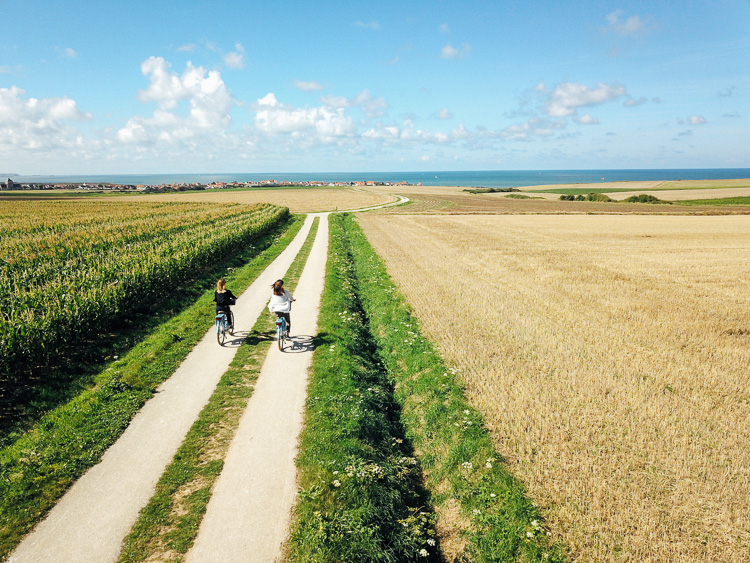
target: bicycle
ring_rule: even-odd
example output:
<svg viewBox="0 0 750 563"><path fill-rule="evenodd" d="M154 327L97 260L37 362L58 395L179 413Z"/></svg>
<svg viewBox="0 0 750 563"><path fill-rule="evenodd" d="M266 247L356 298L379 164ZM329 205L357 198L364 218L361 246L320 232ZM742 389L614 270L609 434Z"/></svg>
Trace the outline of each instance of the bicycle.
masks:
<svg viewBox="0 0 750 563"><path fill-rule="evenodd" d="M234 325L233 320L233 315L231 312L227 313L223 311L219 311L215 317L215 321L217 332L217 340L219 345L223 346L226 339L227 332L231 335L233 335L233 331Z"/></svg>
<svg viewBox="0 0 750 563"><path fill-rule="evenodd" d="M279 350L283 351L284 342L286 338L287 325L285 317L277 317L275 324L276 328L276 333Z"/></svg>

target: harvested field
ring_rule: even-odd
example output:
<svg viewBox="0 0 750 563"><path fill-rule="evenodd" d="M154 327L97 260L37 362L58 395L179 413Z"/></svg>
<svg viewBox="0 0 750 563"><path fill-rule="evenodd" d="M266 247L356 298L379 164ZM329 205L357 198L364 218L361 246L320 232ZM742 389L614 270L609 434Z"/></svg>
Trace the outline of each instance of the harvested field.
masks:
<svg viewBox="0 0 750 563"><path fill-rule="evenodd" d="M548 189L554 186L539 186L523 188L523 193L531 199L518 199L508 198L512 194L501 192L473 194L466 192L464 187L428 186L395 186L367 189L377 193L387 194L394 193L406 196L411 199L411 204L383 210L377 213L394 214L504 214L635 214L704 215L750 214L750 206L715 207L710 205L685 207L673 205L660 205L566 201L559 201L560 194L528 191L538 189ZM748 195L744 188L736 188L696 190L691 189L660 191L653 191L654 195L663 200L731 197L735 195L735 190L742 190L742 195ZM645 187L666 183L656 182L629 182L617 184L606 184L607 187L620 188L624 185L643 184L644 191L609 194L613 199L622 199L635 193L645 193ZM572 185L559 188L581 188L587 185ZM590 184L601 190L604 184Z"/></svg>
<svg viewBox="0 0 750 563"><path fill-rule="evenodd" d="M364 214L358 219L420 320L424 330L441 348L446 360L462 372L470 399L484 414L499 449L541 507L554 534L565 539L576 561L740 561L750 559L750 352L750 217L594 216L502 216L388 215Z"/></svg>
<svg viewBox="0 0 750 563"><path fill-rule="evenodd" d="M719 198L746 197L750 196L750 187L739 187L735 188L720 188L687 189L653 190L646 190L642 191L606 193L610 198L617 200L625 199L633 195L638 195L643 193L651 195L665 201L678 201Z"/></svg>
<svg viewBox="0 0 750 563"><path fill-rule="evenodd" d="M117 200L135 199L139 201L170 201L193 202L237 203L272 203L275 205L289 208L292 213L305 213L356 209L393 202L396 198L387 194L374 193L344 188L305 188L299 189L221 190L185 193L143 195L130 197L125 195Z"/></svg>

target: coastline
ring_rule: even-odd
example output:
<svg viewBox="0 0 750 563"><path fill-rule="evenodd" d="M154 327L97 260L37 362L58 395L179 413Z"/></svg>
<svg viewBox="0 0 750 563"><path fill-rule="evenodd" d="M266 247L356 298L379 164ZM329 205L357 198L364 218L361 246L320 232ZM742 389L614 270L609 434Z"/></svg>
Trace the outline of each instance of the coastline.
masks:
<svg viewBox="0 0 750 563"><path fill-rule="evenodd" d="M549 170L441 171L372 172L292 173L227 173L205 174L102 174L96 175L10 176L12 182L25 183L56 183L139 185L157 185L242 183L297 184L313 183L318 185L337 184L342 185L379 183L388 184L406 183L412 186L442 186L498 188L587 184L599 184L615 182L643 182L709 181L750 178L750 168L705 169ZM0 175L0 181L6 181L6 176Z"/></svg>

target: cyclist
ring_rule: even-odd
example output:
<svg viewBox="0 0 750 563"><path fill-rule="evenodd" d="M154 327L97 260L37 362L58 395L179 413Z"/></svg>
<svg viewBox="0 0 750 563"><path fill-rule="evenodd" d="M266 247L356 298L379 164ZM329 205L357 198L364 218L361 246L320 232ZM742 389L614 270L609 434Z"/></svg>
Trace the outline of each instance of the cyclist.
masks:
<svg viewBox="0 0 750 563"><path fill-rule="evenodd" d="M234 327L233 320L233 315L229 306L235 303L237 298L230 290L226 289L226 281L222 278L217 281L214 299L213 299L216 303L216 313L223 312L227 315L231 331Z"/></svg>
<svg viewBox="0 0 750 563"><path fill-rule="evenodd" d="M291 322L290 318L291 304L295 300L287 290L283 288L284 281L279 278L272 286L272 295L268 306L269 312L276 313L277 317L283 317L286 321L286 337L289 338L290 334Z"/></svg>

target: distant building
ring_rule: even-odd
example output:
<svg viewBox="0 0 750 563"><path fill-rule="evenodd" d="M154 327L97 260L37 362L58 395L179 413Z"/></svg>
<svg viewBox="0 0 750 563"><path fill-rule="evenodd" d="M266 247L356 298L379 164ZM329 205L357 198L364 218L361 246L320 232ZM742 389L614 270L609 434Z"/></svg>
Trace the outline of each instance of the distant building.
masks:
<svg viewBox="0 0 750 563"><path fill-rule="evenodd" d="M8 178L6 183L4 184L0 184L0 189L5 189L9 190L14 189L15 184L11 178Z"/></svg>

